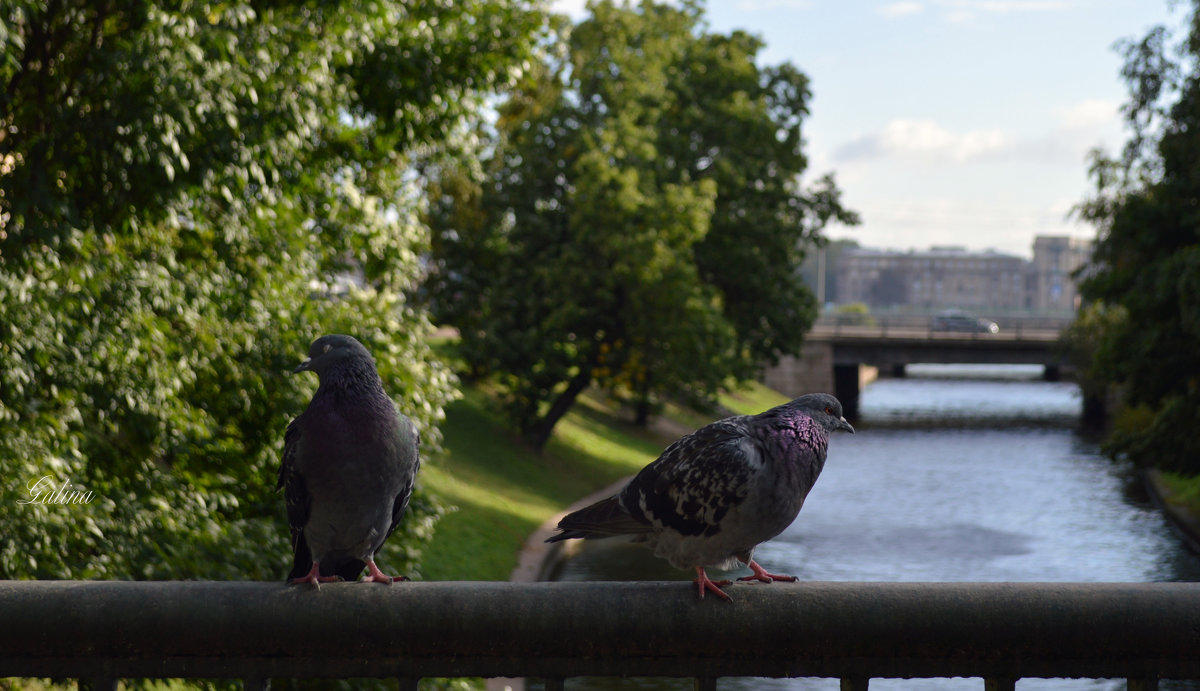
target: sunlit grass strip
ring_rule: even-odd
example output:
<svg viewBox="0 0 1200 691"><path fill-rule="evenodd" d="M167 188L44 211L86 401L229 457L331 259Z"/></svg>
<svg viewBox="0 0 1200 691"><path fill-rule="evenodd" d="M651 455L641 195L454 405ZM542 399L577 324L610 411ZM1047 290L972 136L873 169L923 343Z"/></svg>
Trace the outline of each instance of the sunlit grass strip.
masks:
<svg viewBox="0 0 1200 691"><path fill-rule="evenodd" d="M637 470L653 459L662 446L621 423L590 397L563 419L543 454L536 454L507 431L487 394L468 387L463 400L450 405L444 427L445 452L422 469L421 484L457 509L442 519L422 562L421 577L428 580L508 580L521 546L536 527L576 499Z"/></svg>

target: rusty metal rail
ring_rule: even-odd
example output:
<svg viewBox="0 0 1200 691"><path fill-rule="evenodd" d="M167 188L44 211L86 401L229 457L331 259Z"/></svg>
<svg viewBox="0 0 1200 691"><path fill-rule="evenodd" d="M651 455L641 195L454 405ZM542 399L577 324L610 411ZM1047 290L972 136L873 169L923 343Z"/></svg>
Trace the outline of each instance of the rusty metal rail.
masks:
<svg viewBox="0 0 1200 691"><path fill-rule="evenodd" d="M1023 677L1126 678L1135 689L1155 689L1160 678L1200 679L1200 584L1168 583L857 583L739 584L730 588L733 603L698 598L684 583L460 583L332 584L317 590L274 583L230 582L0 582L0 677L73 677L106 683L117 678L171 678L392 677L412 681L422 677L545 677L558 689L564 677L602 675L693 677L706 689L720 676L840 677L844 689L865 689L871 677L982 677L988 688L1004 689Z"/></svg>

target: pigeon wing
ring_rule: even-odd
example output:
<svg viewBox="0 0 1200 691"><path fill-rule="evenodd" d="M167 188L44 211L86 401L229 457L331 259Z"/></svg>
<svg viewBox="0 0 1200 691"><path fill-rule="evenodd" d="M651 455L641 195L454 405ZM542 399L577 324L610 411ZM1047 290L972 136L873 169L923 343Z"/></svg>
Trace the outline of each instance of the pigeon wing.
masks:
<svg viewBox="0 0 1200 691"><path fill-rule="evenodd" d="M302 414L291 421L286 430L284 447L276 490L283 489L284 493L291 541L294 555L294 564L288 579L303 577L311 569L312 559L308 544L304 537L304 528L308 521L311 507L311 497L307 489L303 475L299 472L296 461L301 435Z"/></svg>
<svg viewBox="0 0 1200 691"><path fill-rule="evenodd" d="M735 417L707 426L675 442L653 463L641 471L621 494L621 502L635 518L673 529L686 536L712 536L720 531L720 522L731 508L741 503L747 495L749 480L757 465L757 453Z"/></svg>
<svg viewBox="0 0 1200 691"><path fill-rule="evenodd" d="M389 538L398 526L408 506L414 488L415 480L420 468L420 440L415 425L408 418L402 418L402 424L407 426L408 435L404 441L411 445L412 455L412 469L405 478L405 482L400 491L394 499L390 526L384 539Z"/></svg>

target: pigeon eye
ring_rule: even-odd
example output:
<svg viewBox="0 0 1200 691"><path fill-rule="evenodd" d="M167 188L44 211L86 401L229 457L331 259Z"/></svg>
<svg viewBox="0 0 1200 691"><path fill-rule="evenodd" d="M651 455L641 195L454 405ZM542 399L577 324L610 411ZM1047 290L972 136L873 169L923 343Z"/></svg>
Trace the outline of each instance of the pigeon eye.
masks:
<svg viewBox="0 0 1200 691"><path fill-rule="evenodd" d="M833 411L832 407L828 406L824 409L826 413L832 415Z"/></svg>
<svg viewBox="0 0 1200 691"><path fill-rule="evenodd" d="M322 352L326 353L330 351L332 347L330 344L324 344Z"/></svg>

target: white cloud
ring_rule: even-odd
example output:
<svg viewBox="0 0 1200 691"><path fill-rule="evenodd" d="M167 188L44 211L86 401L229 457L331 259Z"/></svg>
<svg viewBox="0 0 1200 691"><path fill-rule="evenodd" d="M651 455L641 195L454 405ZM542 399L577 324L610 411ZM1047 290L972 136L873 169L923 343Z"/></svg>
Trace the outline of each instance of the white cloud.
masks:
<svg viewBox="0 0 1200 691"><path fill-rule="evenodd" d="M957 0L948 4L963 9L995 13L1058 11L1068 9L1068 3L1056 0Z"/></svg>
<svg viewBox="0 0 1200 691"><path fill-rule="evenodd" d="M991 14L990 15L1038 12L1055 12L1069 9L1070 3L1057 0L939 0L938 4L944 11L944 18L951 23L964 23L976 21L980 15Z"/></svg>
<svg viewBox="0 0 1200 691"><path fill-rule="evenodd" d="M1081 202L1081 198L1061 197L1052 201L1048 206L1046 210L1046 215L1053 218L1075 221L1076 219L1072 216L1073 212Z"/></svg>
<svg viewBox="0 0 1200 691"><path fill-rule="evenodd" d="M1067 107L1058 108L1054 111L1063 129L1072 130L1089 129L1108 126L1120 120L1120 104L1114 101L1098 99L1088 99Z"/></svg>
<svg viewBox="0 0 1200 691"><path fill-rule="evenodd" d="M923 4L919 2L909 1L898 1L880 7L876 10L879 15L888 18L893 18L917 14L923 12L925 8Z"/></svg>
<svg viewBox="0 0 1200 691"><path fill-rule="evenodd" d="M960 133L950 131L931 121L898 119L887 123L882 130L859 137L839 147L834 154L835 161L847 162L862 159L896 156L934 161L963 162L1003 152L1013 146L1010 137L1001 130L978 130Z"/></svg>

